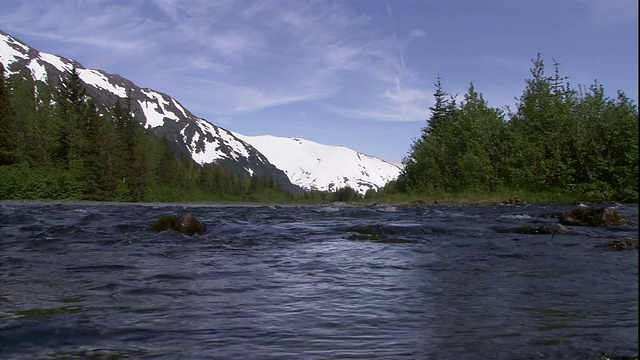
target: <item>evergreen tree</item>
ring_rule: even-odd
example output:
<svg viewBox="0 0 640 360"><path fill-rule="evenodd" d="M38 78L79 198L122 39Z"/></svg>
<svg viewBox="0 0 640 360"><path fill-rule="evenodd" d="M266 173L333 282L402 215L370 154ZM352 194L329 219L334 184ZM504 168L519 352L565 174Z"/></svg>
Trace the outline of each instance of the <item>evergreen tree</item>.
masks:
<svg viewBox="0 0 640 360"><path fill-rule="evenodd" d="M82 145L81 152L82 166L80 170L80 177L84 184L84 198L88 200L110 200L115 198L115 180L111 166L109 147L110 134L111 128L101 118L93 101L91 99L86 102L86 112L83 117L82 121Z"/></svg>
<svg viewBox="0 0 640 360"><path fill-rule="evenodd" d="M346 202L355 200L359 198L359 194L356 191L356 190L348 186L338 189L333 195L333 201Z"/></svg>
<svg viewBox="0 0 640 360"><path fill-rule="evenodd" d="M113 107L113 120L115 131L115 142L114 171L119 183L121 196L123 200L134 200L134 192L139 192L140 182L140 172L144 171L144 167L140 165L141 158L137 156L139 144L139 137L136 126L133 119L130 102L130 96L128 96L127 105L125 109L118 98ZM135 198L140 198L137 194Z"/></svg>
<svg viewBox="0 0 640 360"><path fill-rule="evenodd" d="M11 103L11 97L9 87L6 82L4 66L0 63L0 165L11 165L19 162L18 149L19 144L17 142L18 125L15 110Z"/></svg>
<svg viewBox="0 0 640 360"><path fill-rule="evenodd" d="M48 84L39 81L37 82L32 79L31 74L28 72L24 74L17 74L12 77L11 81L13 85L12 98L12 103L14 106L16 118L20 119L20 123L14 136L18 145L22 160L32 166L38 167L50 165L50 154L52 150L51 145L53 141L51 128L53 112L53 108L51 105L51 92Z"/></svg>
<svg viewBox="0 0 640 360"><path fill-rule="evenodd" d="M460 180L461 189L472 190L495 190L503 185L497 173L500 165L501 157L499 153L501 132L504 124L504 119L500 110L489 107L482 94L476 91L472 82L460 106L459 117L459 122L455 125L456 143L452 150L457 160L457 173Z"/></svg>
<svg viewBox="0 0 640 360"><path fill-rule="evenodd" d="M61 84L58 90L56 102L57 110L55 126L57 141L56 147L53 156L55 161L62 165L66 169L77 173L82 166L82 151L85 143L83 128L88 123L87 118L91 110L96 111L93 109L89 109L86 102L86 93L81 81L78 70L74 64L70 75Z"/></svg>
<svg viewBox="0 0 640 360"><path fill-rule="evenodd" d="M180 188L181 183L180 176L180 166L179 161L176 156L166 135L164 135L159 147L159 155L155 167L155 171L156 181L160 184L175 189Z"/></svg>
<svg viewBox="0 0 640 360"><path fill-rule="evenodd" d="M440 76L438 76L434 95L435 99L435 105L430 107L431 113L427 126L422 130L422 137L412 144L409 155L403 161L404 167L403 174L398 184L405 191L416 193L423 193L459 187L459 179L457 175L456 159L452 150L458 146L459 141L456 137L457 135L453 130L459 122L460 112L455 97L450 95L443 91Z"/></svg>
<svg viewBox="0 0 640 360"><path fill-rule="evenodd" d="M427 126L423 128L421 140L425 140L430 135L440 127L446 124L455 110L455 99L443 90L440 75L438 75L436 83L434 96L435 100L435 104L429 108L431 115L427 122Z"/></svg>

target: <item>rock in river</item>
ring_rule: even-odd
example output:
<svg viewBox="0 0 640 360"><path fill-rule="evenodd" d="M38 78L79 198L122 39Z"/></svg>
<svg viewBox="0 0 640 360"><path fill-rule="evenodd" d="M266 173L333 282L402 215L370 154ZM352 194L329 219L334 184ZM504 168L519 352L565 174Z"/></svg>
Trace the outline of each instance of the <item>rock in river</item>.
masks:
<svg viewBox="0 0 640 360"><path fill-rule="evenodd" d="M559 222L563 225L588 226L592 227L621 225L626 224L628 217L621 215L613 208L601 208L581 207L570 211L559 214Z"/></svg>
<svg viewBox="0 0 640 360"><path fill-rule="evenodd" d="M569 230L564 226L560 224L548 224L544 225L525 225L518 227L505 227L497 226L489 227L499 233L515 233L519 234L542 235L561 235L568 234Z"/></svg>
<svg viewBox="0 0 640 360"><path fill-rule="evenodd" d="M631 238L626 237L628 238L624 238L608 241L602 244L598 245L598 247L606 248L612 250L627 250L638 249L638 240Z"/></svg>
<svg viewBox="0 0 640 360"><path fill-rule="evenodd" d="M187 214L183 216L171 215L166 215L161 217L151 226L151 230L158 232L168 230L174 230L187 235L202 234L206 231L206 226L200 222L191 214Z"/></svg>

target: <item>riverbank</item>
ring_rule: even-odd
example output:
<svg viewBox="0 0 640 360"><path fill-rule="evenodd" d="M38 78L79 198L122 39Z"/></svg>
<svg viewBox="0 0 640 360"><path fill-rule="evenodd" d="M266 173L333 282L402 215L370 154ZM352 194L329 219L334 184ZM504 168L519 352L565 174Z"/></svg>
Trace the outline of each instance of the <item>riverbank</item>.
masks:
<svg viewBox="0 0 640 360"><path fill-rule="evenodd" d="M146 202L123 202L101 201L69 200L0 200L0 205L41 204L53 204L66 205L70 204L87 205L123 205L153 207L167 206L194 207L208 206L217 207L259 207L264 206L287 207L375 207L383 206L412 207L443 205L456 206L508 206L531 205L570 205L589 204L602 206L620 204L615 202L559 201L524 201L515 197L507 199L495 198L443 198L439 199L425 198L397 198L380 201L365 199L350 202L328 201L260 202L232 201L196 201Z"/></svg>
<svg viewBox="0 0 640 360"><path fill-rule="evenodd" d="M505 190L493 192L471 192L449 193L441 193L414 195L400 193L392 194L387 194L369 199L363 199L357 203L407 205L411 206L444 204L461 205L510 205L533 204L553 204L576 205L582 203L611 204L616 202L608 199L601 199L580 195L562 193L549 191L547 192L535 192L519 190ZM624 202L633 204L638 202Z"/></svg>
<svg viewBox="0 0 640 360"><path fill-rule="evenodd" d="M609 204L618 203L637 204L637 202L618 202L605 199L599 199L582 195L569 194L551 191L543 192L535 192L519 190L503 190L492 192L472 192L448 193L416 194L394 193L390 194L383 192L346 202L336 200L332 193L326 193L321 196L316 193L312 196L286 196L281 193L270 192L230 198L213 198L206 196L199 197L198 193L184 194L175 194L176 196L139 202L95 201L90 201L74 199L10 199L0 200L0 203L15 202L79 203L86 204L96 203L109 204L167 205L183 205L248 206L275 205L283 206L330 205L372 206L377 205L409 206L448 205L515 205L534 204L538 205L551 204L566 205L589 204Z"/></svg>

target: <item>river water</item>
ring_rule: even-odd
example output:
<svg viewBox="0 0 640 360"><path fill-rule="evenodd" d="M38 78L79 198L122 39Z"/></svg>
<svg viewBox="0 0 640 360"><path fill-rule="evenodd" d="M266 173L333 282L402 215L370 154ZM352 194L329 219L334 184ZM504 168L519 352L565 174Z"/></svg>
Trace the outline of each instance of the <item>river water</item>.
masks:
<svg viewBox="0 0 640 360"><path fill-rule="evenodd" d="M629 225L611 228L570 227L567 235L522 235L507 229L528 225L557 223L556 213L573 208L566 206L445 206L405 207L138 205L134 204L0 203L0 359L388 359L597 359L605 352L613 357L638 356L638 251L611 251L596 246L606 241L627 236L638 238L638 205L619 205L617 211L632 218ZM160 215L192 213L208 226L207 233L190 237L173 231L155 233L147 229Z"/></svg>

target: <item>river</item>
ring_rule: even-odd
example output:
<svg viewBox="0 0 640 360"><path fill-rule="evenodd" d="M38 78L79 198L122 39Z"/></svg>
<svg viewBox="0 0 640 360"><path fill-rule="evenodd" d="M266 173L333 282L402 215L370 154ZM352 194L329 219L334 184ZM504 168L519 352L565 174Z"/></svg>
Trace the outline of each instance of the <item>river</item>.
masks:
<svg viewBox="0 0 640 360"><path fill-rule="evenodd" d="M234 206L20 202L0 202L0 359L504 359L599 359L604 352L614 357L638 356L638 250L612 251L596 246L608 240L638 236L638 205L617 205L616 210L631 218L629 225L606 228L569 227L569 235L529 235L495 230L558 222L556 214L572 206L426 206L422 207L276 206ZM208 226L204 235L187 236L174 231L151 232L148 227L162 215L191 213Z"/></svg>

